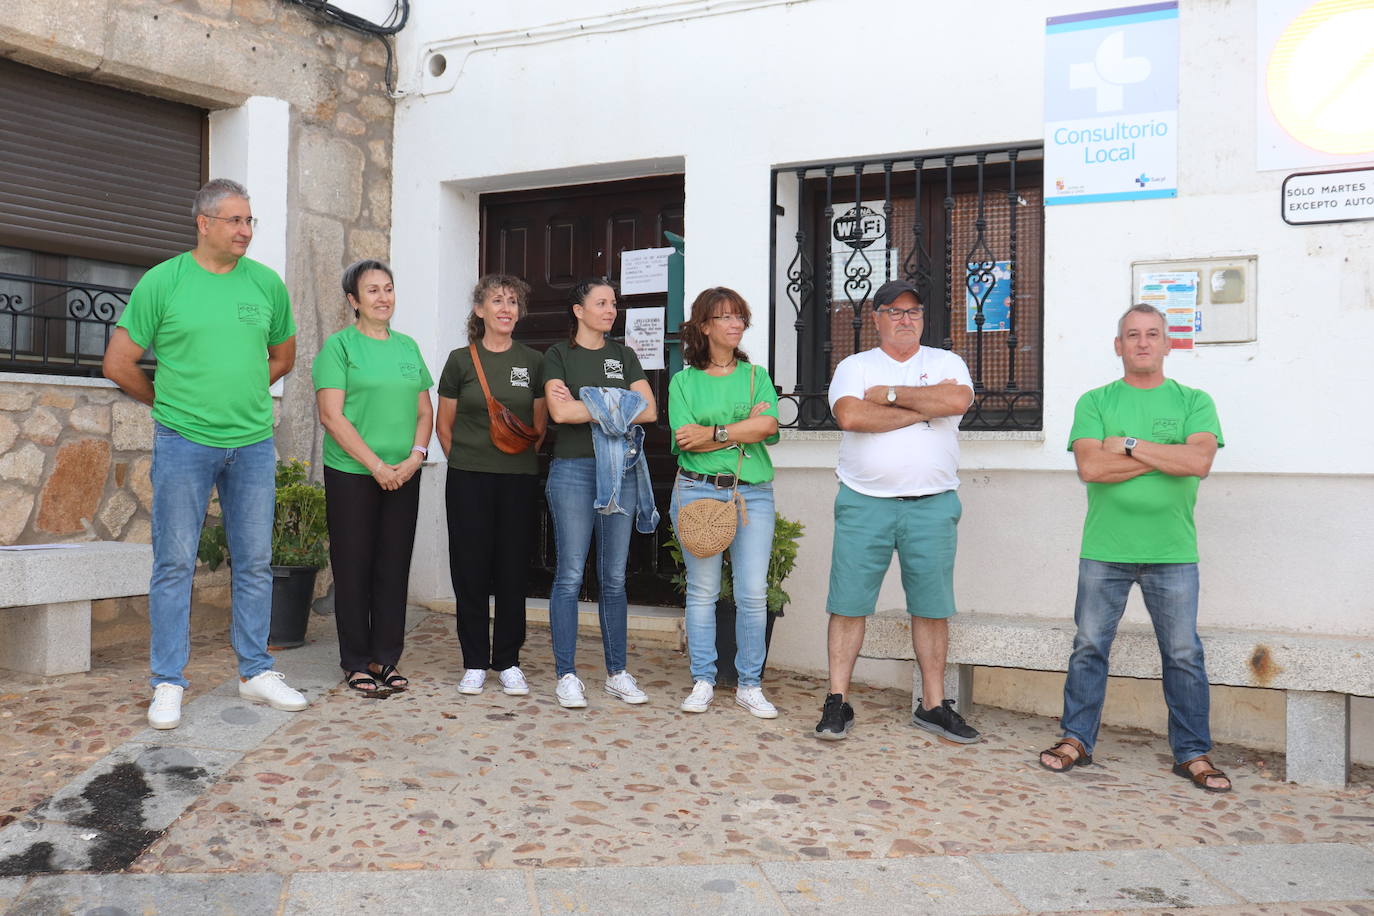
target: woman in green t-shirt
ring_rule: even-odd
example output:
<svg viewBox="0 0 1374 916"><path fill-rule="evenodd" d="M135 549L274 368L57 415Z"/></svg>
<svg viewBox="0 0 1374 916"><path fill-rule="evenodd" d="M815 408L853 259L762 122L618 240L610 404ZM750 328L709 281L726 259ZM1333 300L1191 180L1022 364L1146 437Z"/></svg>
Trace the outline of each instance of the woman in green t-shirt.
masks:
<svg viewBox="0 0 1374 916"><path fill-rule="evenodd" d="M501 689L507 695L528 695L529 687L518 658L526 637L527 572L537 503L538 443L516 454L505 453L493 444L486 398L473 356L475 352L491 396L542 435L546 425L540 353L512 338L517 322L526 315L529 285L513 275L492 274L481 277L474 288L467 328L468 345L451 351L439 382L437 435L448 459L445 497L449 539L450 570L456 601L456 626L465 669L457 689L462 695L482 694L488 669L497 671ZM494 598L494 623L488 610Z"/></svg>
<svg viewBox="0 0 1374 916"><path fill-rule="evenodd" d="M407 587L419 502L420 472L433 426L433 409L429 394L432 379L414 339L389 328L396 305L392 275L388 265L371 259L355 262L344 271L341 284L357 321L327 339L312 365L318 412L326 432L323 453L331 564L335 581L335 614L341 665L351 689L374 692L379 683L391 688L404 688L409 681L395 669L403 651Z"/></svg>
<svg viewBox="0 0 1374 916"><path fill-rule="evenodd" d="M698 499L728 500L738 474L738 492L748 513L739 513L736 536L729 549L736 618L738 688L735 703L759 718L776 718L777 710L765 697L760 685L766 650L766 582L774 530L773 466L765 446L778 441L777 392L766 370L749 362L739 343L751 317L747 302L734 290L717 287L705 290L694 300L689 320L680 327L686 367L672 378L669 390L669 422L674 434L672 450L680 462L669 511L676 527L681 506ZM685 622L694 688L679 708L686 712L705 712L713 700L716 672L716 605L721 586L723 554L700 558L683 550L686 578Z"/></svg>
<svg viewBox="0 0 1374 916"><path fill-rule="evenodd" d="M643 398L645 406L631 421L636 424L652 423L658 414L653 393L633 349L608 338L617 316L615 289L605 277L583 281L573 288L570 300L570 339L553 344L545 354L545 393L558 436L545 490L555 530L556 566L549 607L557 677L556 698L565 709L586 707L585 687L576 674L575 655L578 624L578 596L592 539L597 541L598 605L607 677L605 692L633 705L649 700L626 669L628 608L625 587L626 564L639 501L634 469L626 471L619 486L619 512L604 514L596 510L597 464L591 428L592 416L578 395L584 387L628 389Z"/></svg>

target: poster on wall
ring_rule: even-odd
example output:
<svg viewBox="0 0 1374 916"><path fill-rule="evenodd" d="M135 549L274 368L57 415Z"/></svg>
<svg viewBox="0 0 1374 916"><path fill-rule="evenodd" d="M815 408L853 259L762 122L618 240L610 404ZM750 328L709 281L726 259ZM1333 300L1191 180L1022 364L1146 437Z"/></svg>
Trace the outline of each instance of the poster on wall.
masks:
<svg viewBox="0 0 1374 916"><path fill-rule="evenodd" d="M1044 202L1048 206L1177 196L1178 3L1163 2L1052 17L1046 20Z"/></svg>
<svg viewBox="0 0 1374 916"><path fill-rule="evenodd" d="M832 298L837 305L852 301L857 305L866 300L890 276L898 276L900 271L897 251L887 249L887 225L884 200L867 200L856 203L835 203L830 236Z"/></svg>
<svg viewBox="0 0 1374 916"><path fill-rule="evenodd" d="M1256 159L1258 171L1346 165L1374 161L1374 72L1374 0L1258 0L1256 7Z"/></svg>
<svg viewBox="0 0 1374 916"><path fill-rule="evenodd" d="M664 369L665 308L661 307L626 309L625 342L636 354L644 370Z"/></svg>
<svg viewBox="0 0 1374 916"><path fill-rule="evenodd" d="M1009 261L996 261L992 269L991 292L984 295L987 284L979 279L973 265L969 265L966 282L966 332L978 333L977 316L980 301L982 302L983 316L982 332L1009 331L1011 307L1011 274Z"/></svg>
<svg viewBox="0 0 1374 916"><path fill-rule="evenodd" d="M1136 301L1154 306L1166 315L1167 330L1171 343L1171 349L1193 349L1197 333L1201 330L1202 315L1199 306L1199 285L1200 275L1198 271L1170 271L1166 272L1147 272L1141 276Z"/></svg>

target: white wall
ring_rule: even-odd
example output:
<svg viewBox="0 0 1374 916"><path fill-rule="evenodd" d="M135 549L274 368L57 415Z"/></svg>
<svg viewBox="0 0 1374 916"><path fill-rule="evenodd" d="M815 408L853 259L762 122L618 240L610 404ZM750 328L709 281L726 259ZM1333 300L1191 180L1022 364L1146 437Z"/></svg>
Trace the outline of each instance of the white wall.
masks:
<svg viewBox="0 0 1374 916"><path fill-rule="evenodd" d="M492 190L686 170L687 293L718 282L735 286L756 306L768 302L769 169L786 164L1037 140L1041 135L1043 30L1046 16L1102 8L1101 0L986 0L972 18L967 5L878 0L810 0L732 5L725 14L705 3L658 4L615 16L616 3L530 1L460 10L443 4L419 4L399 48L405 97L396 114L393 248L398 282L412 305L400 313L434 365L460 340L464 293L477 274L477 194ZM1255 14L1250 3L1182 0L1179 198L1047 208L1045 232L1045 432L1042 440L964 442L965 481L986 478L988 499L973 495L964 521L960 581L979 606L1030 592L1027 612L1064 613L1072 583L1036 557L1039 549L1072 557L1083 505L1065 443L1077 395L1120 374L1110 346L1116 317L1129 303L1131 261L1244 254L1258 256L1258 341L1174 353L1166 369L1183 382L1209 390L1217 400L1228 444L1203 490L1201 527L1215 623L1371 634L1374 617L1359 571L1370 569L1374 540L1354 507L1367 504L1374 463L1374 424L1368 423L1368 343L1374 336L1374 222L1293 228L1279 218L1280 172L1255 172ZM833 462L833 444L789 442L774 452L779 464L801 472ZM808 562L828 563L828 531L814 530L817 549ZM766 322L757 322L745 346L766 351ZM449 62L442 79L425 74L435 49ZM1048 512L1052 534L1042 538L1028 504Z"/></svg>

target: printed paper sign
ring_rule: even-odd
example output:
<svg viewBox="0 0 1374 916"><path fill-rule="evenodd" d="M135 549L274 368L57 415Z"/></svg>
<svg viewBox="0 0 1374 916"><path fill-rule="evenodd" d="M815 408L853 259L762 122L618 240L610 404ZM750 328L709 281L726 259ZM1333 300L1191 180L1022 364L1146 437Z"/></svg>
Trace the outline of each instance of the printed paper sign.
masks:
<svg viewBox="0 0 1374 916"><path fill-rule="evenodd" d="M978 332L977 315L980 299L982 303L983 322L981 332L1010 330L1011 296L1010 261L996 261L992 269L992 289L984 299L985 284L978 279L978 272L974 265L969 265L966 286L966 330L969 334Z"/></svg>
<svg viewBox="0 0 1374 916"><path fill-rule="evenodd" d="M630 295L668 292L668 258L674 251L673 247L659 248L622 251L621 259L620 291L622 295Z"/></svg>
<svg viewBox="0 0 1374 916"><path fill-rule="evenodd" d="M662 306L651 308L634 308L626 310L626 325L625 342L636 354L644 370L664 369L665 310Z"/></svg>
<svg viewBox="0 0 1374 916"><path fill-rule="evenodd" d="M1196 335L1201 325L1202 316L1198 308L1198 287L1200 274L1196 271L1145 273L1141 278L1140 287L1137 292L1137 301L1154 306L1165 314L1172 349L1193 349Z"/></svg>

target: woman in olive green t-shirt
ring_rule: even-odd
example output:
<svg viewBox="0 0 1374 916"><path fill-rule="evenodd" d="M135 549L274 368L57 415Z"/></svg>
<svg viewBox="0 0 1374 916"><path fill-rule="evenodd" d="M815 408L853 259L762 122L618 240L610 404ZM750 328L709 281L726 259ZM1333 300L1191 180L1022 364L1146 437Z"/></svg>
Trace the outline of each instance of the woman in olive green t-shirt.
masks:
<svg viewBox="0 0 1374 916"><path fill-rule="evenodd" d="M335 580L335 616L342 666L351 689L372 693L380 684L399 690L409 681L395 669L403 650L407 587L419 502L420 472L432 431L433 409L429 394L432 379L414 339L389 328L396 302L390 267L377 260L359 260L345 270L341 283L357 322L327 338L312 366L318 413L326 432L323 453L331 564Z"/></svg>
<svg viewBox="0 0 1374 916"><path fill-rule="evenodd" d="M546 425L540 353L512 338L517 322L527 313L528 284L514 276L494 274L481 277L474 288L467 330L469 345L453 350L440 377L437 432L448 459L445 497L449 540L450 569L456 601L456 627L465 669L457 687L460 694L482 694L488 669L497 671L501 689L507 695L526 695L531 691L519 663L525 638L528 561L536 508L539 442L514 455L498 449L491 438L487 403L473 358L475 352L492 397L542 435ZM488 611L494 598L494 622Z"/></svg>

